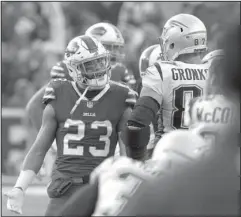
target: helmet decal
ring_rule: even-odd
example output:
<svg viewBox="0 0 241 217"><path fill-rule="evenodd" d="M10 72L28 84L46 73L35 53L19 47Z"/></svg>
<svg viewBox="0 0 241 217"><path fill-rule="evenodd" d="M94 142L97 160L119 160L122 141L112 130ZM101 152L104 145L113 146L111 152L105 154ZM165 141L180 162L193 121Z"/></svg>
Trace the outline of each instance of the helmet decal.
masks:
<svg viewBox="0 0 241 217"><path fill-rule="evenodd" d="M107 32L105 28L101 26L99 27L93 28L90 33L93 35L102 36Z"/></svg>
<svg viewBox="0 0 241 217"><path fill-rule="evenodd" d="M97 52L98 48L96 44L93 40L93 39L88 36L83 36L81 37L82 41L83 42L86 44L82 44L84 43L80 44L87 50L91 53Z"/></svg>

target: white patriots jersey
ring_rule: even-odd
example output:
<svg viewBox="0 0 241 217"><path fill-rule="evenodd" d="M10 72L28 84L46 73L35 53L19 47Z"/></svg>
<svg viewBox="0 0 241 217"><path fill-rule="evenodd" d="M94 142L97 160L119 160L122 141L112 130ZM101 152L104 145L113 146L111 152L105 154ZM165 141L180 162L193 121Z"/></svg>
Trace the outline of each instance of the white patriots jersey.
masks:
<svg viewBox="0 0 241 217"><path fill-rule="evenodd" d="M195 131L204 138L208 142L212 145L218 145L229 135L230 131L233 133L240 133L240 128L239 119L240 109L238 105L233 103L222 95L209 95L195 98L190 101L186 109L185 114L185 121L191 130Z"/></svg>
<svg viewBox="0 0 241 217"><path fill-rule="evenodd" d="M221 127L224 126L228 126L232 125L235 121L238 108L230 101L225 97L222 95L215 94L217 95L211 95L199 97L192 99L188 104L185 111L185 123L191 128L193 128L203 123L213 125L211 126L217 125Z"/></svg>
<svg viewBox="0 0 241 217"><path fill-rule="evenodd" d="M155 99L159 103L162 110L164 131L165 133L170 131L174 129L188 129L184 122L184 113L186 104L193 98L196 97L201 96L206 85L206 80L208 76L208 72L209 64L189 64L177 61L172 62L168 61L157 61L155 64L148 68L145 75L142 80L143 90L142 88L141 96L149 96Z"/></svg>
<svg viewBox="0 0 241 217"><path fill-rule="evenodd" d="M111 157L107 159L92 172L90 182L92 182L98 179L98 199L95 208L95 210L92 216L115 216L119 214L128 202L128 198L130 198L138 190L140 185L147 180L148 180L164 171L167 171L167 162L149 160L143 163L124 156L119 158Z"/></svg>

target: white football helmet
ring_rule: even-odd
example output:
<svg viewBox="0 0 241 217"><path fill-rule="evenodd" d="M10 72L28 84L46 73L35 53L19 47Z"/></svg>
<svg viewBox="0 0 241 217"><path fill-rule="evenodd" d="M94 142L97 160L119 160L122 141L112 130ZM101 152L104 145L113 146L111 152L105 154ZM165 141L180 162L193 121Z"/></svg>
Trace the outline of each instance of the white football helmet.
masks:
<svg viewBox="0 0 241 217"><path fill-rule="evenodd" d="M224 56L224 51L221 49L217 49L219 50L215 50L210 52L203 57L202 62L203 64L208 63L212 63L210 62L216 58L223 58Z"/></svg>
<svg viewBox="0 0 241 217"><path fill-rule="evenodd" d="M142 78L145 73L147 68L154 64L157 60L162 59L161 54L161 48L159 44L155 44L145 49L142 53L139 60L139 69L140 75Z"/></svg>
<svg viewBox="0 0 241 217"><path fill-rule="evenodd" d="M95 37L104 45L106 49L110 52L112 61L121 61L125 58L124 51L124 43L125 45L124 39L119 29L115 26L113 24L107 23L101 22L103 23L98 23L93 25L86 30L85 35Z"/></svg>
<svg viewBox="0 0 241 217"><path fill-rule="evenodd" d="M205 140L197 133L190 130L176 130L166 134L160 139L155 148L153 152L152 159L153 160L159 160L166 159L173 163L177 163L180 164L188 162L193 162L200 159L200 157L204 155L210 148L209 144L207 144Z"/></svg>
<svg viewBox="0 0 241 217"><path fill-rule="evenodd" d="M168 20L164 26L161 37L159 38L165 60L169 61L173 61L179 56L183 54L187 54L203 52L207 51L207 33L206 28L202 21L196 17L192 15L188 14L179 14L172 17Z"/></svg>
<svg viewBox="0 0 241 217"><path fill-rule="evenodd" d="M109 81L111 75L110 72L110 60L108 51L104 47L96 38L84 35L73 38L69 43L66 49L65 54L65 62L68 69L70 75L80 86L84 88L88 87L92 89L100 89L104 87Z"/></svg>

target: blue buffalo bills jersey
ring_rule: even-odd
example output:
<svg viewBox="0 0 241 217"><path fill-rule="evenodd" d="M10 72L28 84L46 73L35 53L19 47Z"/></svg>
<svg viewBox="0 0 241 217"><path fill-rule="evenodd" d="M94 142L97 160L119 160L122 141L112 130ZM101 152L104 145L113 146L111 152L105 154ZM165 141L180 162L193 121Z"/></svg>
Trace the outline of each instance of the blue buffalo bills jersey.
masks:
<svg viewBox="0 0 241 217"><path fill-rule="evenodd" d="M130 89L126 86L111 82L93 98L90 100L84 97L71 115L71 111L75 105L77 100L82 96L76 83L63 79L55 79L50 82L46 89L45 94L43 99L45 104L51 103L55 111L56 118L58 123L58 128L56 133L57 153L57 157L55 165L57 171L70 176L79 177L87 175L106 158L113 155L115 150L118 139L118 133L123 114L127 107L135 103L135 97Z"/></svg>

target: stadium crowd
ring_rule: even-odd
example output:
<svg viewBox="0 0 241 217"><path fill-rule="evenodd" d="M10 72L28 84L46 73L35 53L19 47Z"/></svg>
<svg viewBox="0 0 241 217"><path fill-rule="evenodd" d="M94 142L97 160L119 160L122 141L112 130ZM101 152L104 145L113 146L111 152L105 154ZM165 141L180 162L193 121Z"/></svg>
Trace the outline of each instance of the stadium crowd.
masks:
<svg viewBox="0 0 241 217"><path fill-rule="evenodd" d="M61 3L56 13L59 19L65 21L57 27L54 18L50 3L28 2L20 2L13 4L7 2L3 2L2 7L2 27L5 31L2 31L2 105L9 107L25 107L28 101L34 93L48 81L50 68L55 64L56 59L61 59L67 41L77 35L84 33L87 27L101 21L108 21L119 27L122 32L126 42L126 64L131 76L134 76L135 80L139 80L138 62L141 52L147 47L155 43L165 21L169 17L177 13L190 13L200 18L204 22L209 33L209 49L213 50L218 47L219 39L223 32L223 25L234 22L239 21L239 6L234 2L184 2L167 2L116 2L65 2ZM54 34L61 36L60 42L55 42L57 40ZM50 44L53 40L55 47Z"/></svg>

